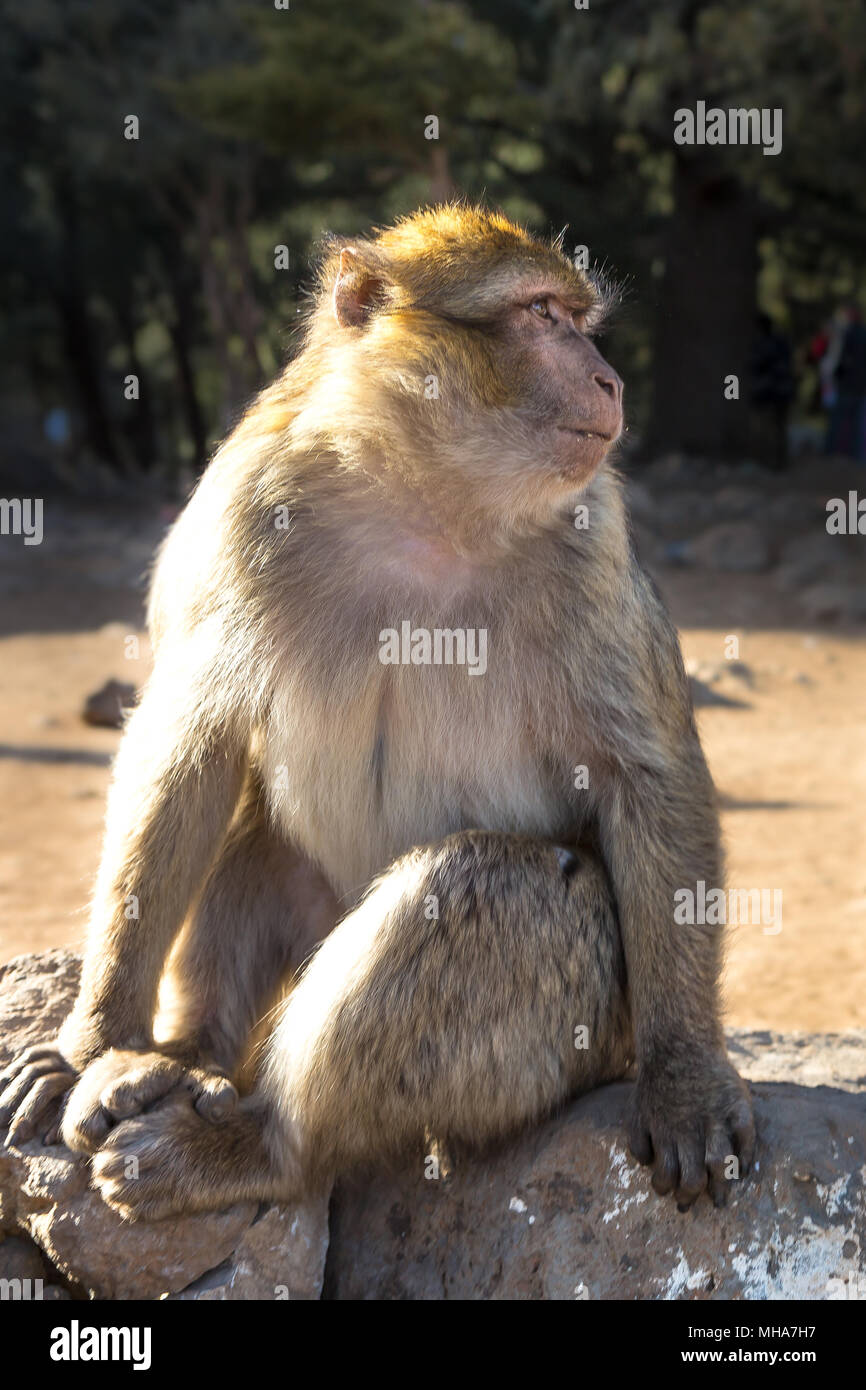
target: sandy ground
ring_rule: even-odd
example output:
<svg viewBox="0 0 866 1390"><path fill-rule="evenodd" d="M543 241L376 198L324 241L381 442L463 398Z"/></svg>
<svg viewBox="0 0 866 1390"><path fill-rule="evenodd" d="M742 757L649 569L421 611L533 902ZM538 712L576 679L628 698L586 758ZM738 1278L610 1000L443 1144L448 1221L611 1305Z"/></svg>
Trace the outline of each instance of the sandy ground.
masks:
<svg viewBox="0 0 866 1390"><path fill-rule="evenodd" d="M866 630L803 627L790 600L779 597L771 575L713 575L661 566L654 571L681 631L685 655L733 705L712 705L698 709L701 733L721 796L730 886L782 891L782 931L767 931L761 923L739 925L730 935L725 984L730 1023L760 1028L834 1030L866 1025L866 738ZM149 651L142 630L143 575L162 524L152 513L117 508L87 515L50 501L46 506L46 541L24 551L19 540L2 539L0 570L0 962L20 952L82 942L89 889L97 864L110 761L120 738L116 731L88 727L79 716L85 697L110 677L139 684L147 670ZM725 642L738 635L740 664L725 660ZM127 638L141 636L139 656L129 658Z"/></svg>

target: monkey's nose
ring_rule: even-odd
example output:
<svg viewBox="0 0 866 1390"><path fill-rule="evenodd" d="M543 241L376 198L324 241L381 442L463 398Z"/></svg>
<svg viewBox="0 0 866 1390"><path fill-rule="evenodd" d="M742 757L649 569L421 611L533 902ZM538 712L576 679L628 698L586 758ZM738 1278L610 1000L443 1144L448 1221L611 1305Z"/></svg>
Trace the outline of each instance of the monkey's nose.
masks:
<svg viewBox="0 0 866 1390"><path fill-rule="evenodd" d="M605 366L604 370L599 370L593 373L592 381L603 391L613 399L617 406L621 407L622 400L623 384L622 380L612 368Z"/></svg>

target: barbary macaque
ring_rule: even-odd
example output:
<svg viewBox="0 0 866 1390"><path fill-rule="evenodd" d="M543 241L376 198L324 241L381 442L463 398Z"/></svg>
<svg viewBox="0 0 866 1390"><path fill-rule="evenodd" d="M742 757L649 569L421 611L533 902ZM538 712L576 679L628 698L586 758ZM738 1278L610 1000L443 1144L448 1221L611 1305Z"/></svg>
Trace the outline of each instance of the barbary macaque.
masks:
<svg viewBox="0 0 866 1390"><path fill-rule="evenodd" d="M718 819L675 632L630 546L619 479L607 459L623 428L622 381L592 341L607 306L599 284L563 254L492 211L450 205L418 213L371 237L329 244L300 352L222 446L160 552L149 609L155 669L118 752L80 993L56 1043L33 1047L4 1073L0 1115L13 1143L53 1129L71 1149L92 1153L95 1186L126 1217L220 1207L242 1198L291 1199L349 1168L423 1145L424 1137L485 1146L540 1118L568 1097L637 1067L630 1144L659 1191L688 1206L707 1188L720 1201L731 1156L746 1171L755 1142L748 1091L727 1060L719 1010L720 928L674 924L675 891L721 878ZM272 1010L274 1020L253 1088L239 1100L235 1085L255 1027Z"/></svg>

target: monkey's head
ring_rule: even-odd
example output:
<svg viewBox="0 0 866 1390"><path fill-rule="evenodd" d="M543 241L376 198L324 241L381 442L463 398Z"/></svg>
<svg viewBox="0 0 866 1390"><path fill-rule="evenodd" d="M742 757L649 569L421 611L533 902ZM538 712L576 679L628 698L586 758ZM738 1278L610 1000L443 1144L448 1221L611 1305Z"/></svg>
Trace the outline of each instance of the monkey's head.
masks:
<svg viewBox="0 0 866 1390"><path fill-rule="evenodd" d="M412 481L472 497L513 517L550 508L590 480L622 430L622 382L591 341L606 308L601 286L554 246L535 239L500 213L450 204L412 215L373 237L332 244L325 260L308 342L316 364L311 410L339 453L357 457L371 453Z"/></svg>

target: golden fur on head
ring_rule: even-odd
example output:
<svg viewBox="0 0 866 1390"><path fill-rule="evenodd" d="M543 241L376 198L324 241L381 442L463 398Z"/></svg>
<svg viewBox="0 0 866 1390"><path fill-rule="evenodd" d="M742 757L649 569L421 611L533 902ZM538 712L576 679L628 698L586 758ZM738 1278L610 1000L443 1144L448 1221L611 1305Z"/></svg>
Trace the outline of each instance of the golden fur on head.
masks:
<svg viewBox="0 0 866 1390"><path fill-rule="evenodd" d="M502 326L508 310L543 293L554 293L584 319L586 334L602 319L609 301L605 289L566 257L557 243L544 243L498 212L458 203L422 210L367 238L333 239L326 248L298 356L252 409L236 436L235 447L251 432L253 448L264 435L270 436L270 458L286 456L289 469L362 473L368 478L401 480L434 509L450 504L475 533L474 517L484 514L496 530L518 527L550 512L552 476L539 435L540 422L559 413L556 390L532 360L514 351ZM348 275L365 307L363 322L345 328L335 318L334 295L341 278Z"/></svg>
<svg viewBox="0 0 866 1390"><path fill-rule="evenodd" d="M388 312L422 310L460 320L483 322L498 315L505 295L519 291L527 296L554 288L572 307L582 312L602 308L600 289L590 275L574 266L556 243L544 243L501 213L461 203L451 203L413 213L368 239L336 239L330 246L320 270L320 289L327 296L333 290L343 249L348 246L373 275L382 278L382 304Z"/></svg>

